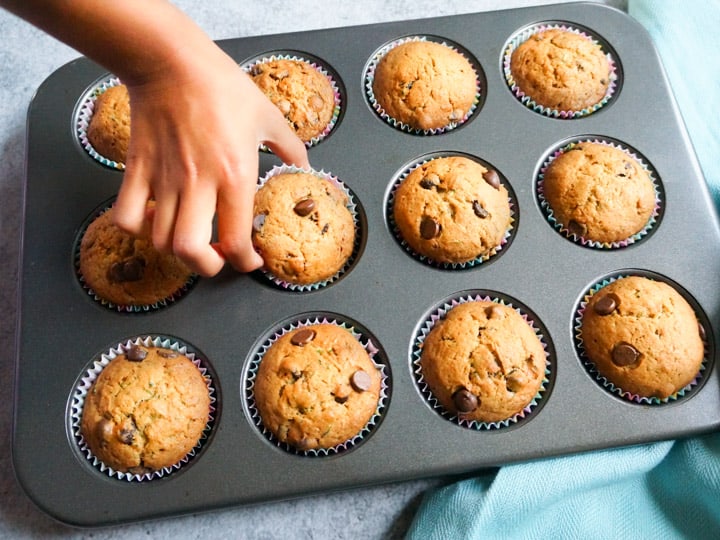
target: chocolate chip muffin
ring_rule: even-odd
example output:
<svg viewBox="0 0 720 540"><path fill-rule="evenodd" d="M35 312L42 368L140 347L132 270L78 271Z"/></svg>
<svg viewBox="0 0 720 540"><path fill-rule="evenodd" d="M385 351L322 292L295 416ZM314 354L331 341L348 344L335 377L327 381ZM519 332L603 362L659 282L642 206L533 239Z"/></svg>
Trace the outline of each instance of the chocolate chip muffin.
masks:
<svg viewBox="0 0 720 540"><path fill-rule="evenodd" d="M192 271L174 255L162 253L154 248L149 233L136 237L124 232L113 223L112 218L113 209L110 208L92 221L84 233L80 242L78 268L82 280L100 301L119 307L140 307L157 305L158 303L170 301L181 295L194 278Z"/></svg>
<svg viewBox="0 0 720 540"><path fill-rule="evenodd" d="M298 450L330 449L351 440L362 431L377 411L381 389L381 374L358 339L343 327L328 322L298 328L283 335L269 347L260 362L254 388L254 399L264 427L280 441Z"/></svg>
<svg viewBox="0 0 720 540"><path fill-rule="evenodd" d="M130 139L130 105L127 87L122 84L107 88L96 98L94 109L87 128L87 139L99 155L119 163L125 163Z"/></svg>
<svg viewBox="0 0 720 540"><path fill-rule="evenodd" d="M507 189L501 182L496 171L485 167L472 159L462 156L448 156L433 159L413 169L396 189L392 204L393 218L400 236L415 252L439 263L463 263L491 256L502 243L511 224L511 212Z"/></svg>
<svg viewBox="0 0 720 540"><path fill-rule="evenodd" d="M607 244L626 240L645 229L656 208L655 186L647 170L633 157L622 149L598 142L580 142L565 150L550 163L545 172L542 183L543 195L556 222L565 230L579 238Z"/></svg>
<svg viewBox="0 0 720 540"><path fill-rule="evenodd" d="M211 400L207 381L196 365L186 356L170 348L140 345L131 345L110 361L93 382L84 400L81 421L81 433L92 454L104 464L115 471L141 475L154 472L180 463L198 444L210 418Z"/></svg>
<svg viewBox="0 0 720 540"><path fill-rule="evenodd" d="M336 94L330 78L309 62L303 60L278 58L257 63L250 68L250 74L255 83L272 102L278 107L301 140L308 143L324 134L334 117L336 106Z"/></svg>
<svg viewBox="0 0 720 540"><path fill-rule="evenodd" d="M530 404L540 390L545 376L546 358L544 347L535 331L514 308L492 301L477 300L464 302L453 307L444 318L435 324L423 342L420 360L422 376L432 394L446 411L464 420L485 423L499 422L513 417Z"/></svg>
<svg viewBox="0 0 720 540"><path fill-rule="evenodd" d="M278 279L294 285L308 285L323 282L332 278L343 269L353 253L355 238L355 223L353 214L349 208L349 198L334 182L309 172L282 172L269 178L257 191L254 204L254 217L252 237L254 245L264 259L265 269Z"/></svg>
<svg viewBox="0 0 720 540"><path fill-rule="evenodd" d="M693 381L700 371L704 356L703 330L692 308L680 293L667 283L640 276L626 276L614 281L595 292L589 300L582 316L579 334L584 352L599 374L620 390L643 397L665 399L675 394Z"/></svg>
<svg viewBox="0 0 720 540"><path fill-rule="evenodd" d="M613 69L605 53L597 43L585 35L563 28L549 28L535 33L516 47L512 53L509 69L512 77L519 90L539 105L556 111L581 111L592 107L603 101L609 89Z"/></svg>
<svg viewBox="0 0 720 540"><path fill-rule="evenodd" d="M435 42L414 40L405 42L391 48L379 61L375 70L372 91L380 112L414 130L429 131L448 127L464 121L477 101L478 88L477 75L470 61L458 51L447 45Z"/></svg>

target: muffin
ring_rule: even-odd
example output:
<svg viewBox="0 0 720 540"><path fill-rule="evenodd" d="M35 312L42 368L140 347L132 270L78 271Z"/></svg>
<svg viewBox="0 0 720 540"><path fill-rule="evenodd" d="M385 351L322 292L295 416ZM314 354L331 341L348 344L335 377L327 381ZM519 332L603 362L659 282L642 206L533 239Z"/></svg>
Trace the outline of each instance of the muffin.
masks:
<svg viewBox="0 0 720 540"><path fill-rule="evenodd" d="M450 127L465 120L477 101L478 88L477 75L470 61L458 51L447 45L431 41L412 40L404 42L390 48L378 62L373 77L372 92L380 113L414 130L429 131Z"/></svg>
<svg viewBox="0 0 720 540"><path fill-rule="evenodd" d="M249 71L254 82L263 92L281 111L294 131L303 142L309 143L325 134L330 128L336 114L336 93L330 78L309 62L297 59L275 58L254 64Z"/></svg>
<svg viewBox="0 0 720 540"><path fill-rule="evenodd" d="M458 304L433 326L423 343L419 362L422 376L433 396L444 410L463 420L484 423L499 422L514 417L530 405L541 389L545 378L546 356L543 344L530 324L511 306L488 300L475 300Z"/></svg>
<svg viewBox="0 0 720 540"><path fill-rule="evenodd" d="M94 109L87 128L87 139L98 154L119 163L125 163L130 139L130 105L127 87L122 84L109 87L98 96L95 102Z"/></svg>
<svg viewBox="0 0 720 540"><path fill-rule="evenodd" d="M613 67L600 45L585 35L563 28L548 28L534 33L514 49L511 55L509 69L512 79L520 92L531 99L536 104L555 111L581 111L594 107L603 101L610 88Z"/></svg>
<svg viewBox="0 0 720 540"><path fill-rule="evenodd" d="M111 207L90 222L80 241L78 263L78 271L83 282L100 301L120 308L131 307L137 308L157 305L174 299L182 294L195 277L188 267L174 255L162 253L154 248L149 232L137 237L124 232L115 225L112 220L113 209ZM149 202L150 207L155 203Z"/></svg>
<svg viewBox="0 0 720 540"><path fill-rule="evenodd" d="M636 159L622 149L598 142L580 142L563 151L549 164L544 173L542 183L543 196L555 221L565 230L577 237L605 244L623 241L643 231L656 210L656 198L655 185L648 172Z"/></svg>
<svg viewBox="0 0 720 540"><path fill-rule="evenodd" d="M417 253L439 263L463 263L487 258L497 250L503 241L511 224L511 210L507 191L496 172L465 156L446 156L430 160L413 169L399 185L394 194L392 204L393 218L400 237Z"/></svg>
<svg viewBox="0 0 720 540"><path fill-rule="evenodd" d="M122 353L112 359L100 372L85 396L80 425L80 432L90 451L100 462L118 472L144 475L177 465L197 446L210 419L211 401L208 384L204 376L190 358L171 348L133 344L122 349Z"/></svg>
<svg viewBox="0 0 720 540"><path fill-rule="evenodd" d="M381 374L363 346L346 328L330 323L320 323L297 328L281 336L270 346L261 359L254 387L254 400L263 425L279 441L299 451L330 449L349 441L360 434L377 411L381 390Z"/></svg>
<svg viewBox="0 0 720 540"><path fill-rule="evenodd" d="M666 283L641 276L628 276L619 278L596 291L588 301L581 318L579 335L584 353L598 374L621 391L647 398L667 399L693 382L699 374L704 358L703 330L693 309L679 292Z"/></svg>
<svg viewBox="0 0 720 540"><path fill-rule="evenodd" d="M355 238L355 225L354 216L349 207L349 196L333 181L307 171L287 169L270 177L258 190L255 196L252 238L255 247L264 259L265 269L276 279L289 284L303 286L327 281L334 277L345 267L353 253Z"/></svg>

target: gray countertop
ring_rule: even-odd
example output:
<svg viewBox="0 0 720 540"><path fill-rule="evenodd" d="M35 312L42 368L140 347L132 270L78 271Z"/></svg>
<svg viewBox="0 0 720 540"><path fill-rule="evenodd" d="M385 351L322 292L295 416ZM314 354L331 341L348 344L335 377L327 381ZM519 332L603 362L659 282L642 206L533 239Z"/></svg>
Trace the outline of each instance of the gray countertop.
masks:
<svg viewBox="0 0 720 540"><path fill-rule="evenodd" d="M0 301L2 305L0 331L0 377L5 387L0 413L0 441L4 450L0 455L0 538L94 538L101 539L140 537L163 538L330 538L395 538L403 535L424 492L448 479L424 479L247 507L231 508L214 512L101 529L77 530L56 522L38 510L22 491L13 474L11 451L16 320L17 314L18 259L22 229L22 186L24 179L26 112L36 89L53 71L77 57L78 53L11 15L0 11L0 143L0 242L3 256L0 260ZM271 0L260 2L177 0L176 4L192 18L214 39L232 38L473 12L552 2L513 0L449 0L438 2L430 0L398 1L366 0L354 3L329 0L282 2ZM621 7L625 2L611 2Z"/></svg>

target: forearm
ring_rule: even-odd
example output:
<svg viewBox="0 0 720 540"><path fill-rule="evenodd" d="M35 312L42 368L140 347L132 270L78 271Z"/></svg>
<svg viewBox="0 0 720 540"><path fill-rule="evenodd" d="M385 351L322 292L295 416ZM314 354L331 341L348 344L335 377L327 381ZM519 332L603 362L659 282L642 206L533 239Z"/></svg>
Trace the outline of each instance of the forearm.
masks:
<svg viewBox="0 0 720 540"><path fill-rule="evenodd" d="M0 5L102 65L129 84L138 85L169 71L177 73L182 72L188 58L210 45L211 41L194 22L166 0L0 0Z"/></svg>

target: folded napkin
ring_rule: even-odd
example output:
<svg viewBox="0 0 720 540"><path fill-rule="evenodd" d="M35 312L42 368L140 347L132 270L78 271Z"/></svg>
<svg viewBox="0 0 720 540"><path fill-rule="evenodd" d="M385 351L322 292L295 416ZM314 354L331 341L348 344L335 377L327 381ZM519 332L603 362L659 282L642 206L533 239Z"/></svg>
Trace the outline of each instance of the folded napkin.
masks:
<svg viewBox="0 0 720 540"><path fill-rule="evenodd" d="M720 538L720 432L694 438L599 451L505 466L494 472L437 489L426 494L408 532L408 539L544 539L579 538L583 539ZM650 33L658 49L715 203L720 208L720 116L715 108L720 104L720 57L717 41L712 39L720 26L720 1L716 0L629 0L629 11Z"/></svg>

